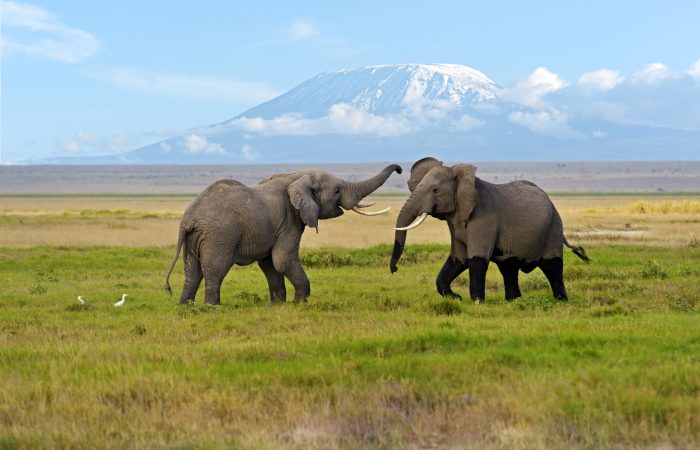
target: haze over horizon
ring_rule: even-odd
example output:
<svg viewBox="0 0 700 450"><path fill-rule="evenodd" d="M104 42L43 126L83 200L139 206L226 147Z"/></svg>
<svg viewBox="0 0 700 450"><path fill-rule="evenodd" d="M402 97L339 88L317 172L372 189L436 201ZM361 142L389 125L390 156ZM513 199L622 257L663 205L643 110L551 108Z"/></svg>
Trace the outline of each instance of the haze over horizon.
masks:
<svg viewBox="0 0 700 450"><path fill-rule="evenodd" d="M700 6L694 2L674 2L670 5L594 2L574 7L546 1L523 5L467 5L445 1L400 8L397 3L330 5L321 2L235 6L218 1L185 10L164 2L105 4L2 1L2 163L42 160L83 162L95 155L108 155L103 162L308 162L302 149L314 145L327 162L408 159L427 148L448 159L460 155L483 155L480 160L531 160L700 159L700 56L696 34ZM226 134L210 126L226 122ZM339 148L351 148L349 156L338 152ZM384 78L370 76L384 70Z"/></svg>

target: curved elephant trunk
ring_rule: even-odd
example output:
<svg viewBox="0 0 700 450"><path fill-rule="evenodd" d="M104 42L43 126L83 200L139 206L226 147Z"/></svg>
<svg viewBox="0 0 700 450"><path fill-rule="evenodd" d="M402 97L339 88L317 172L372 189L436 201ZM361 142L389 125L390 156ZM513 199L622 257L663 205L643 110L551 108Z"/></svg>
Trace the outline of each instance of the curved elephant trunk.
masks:
<svg viewBox="0 0 700 450"><path fill-rule="evenodd" d="M402 228L407 226L412 223L417 216L422 212L418 200L418 196L414 193L407 199L400 212L396 222L396 228ZM398 270L397 263L401 256L405 245L407 230L395 230L395 241L390 264L390 269L392 273L396 272Z"/></svg>
<svg viewBox="0 0 700 450"><path fill-rule="evenodd" d="M373 192L385 183L388 178L394 171L399 174L402 174L402 169L399 165L393 164L386 167L376 175L368 179L357 182L348 182L346 189L343 194L341 201L341 206L345 209L351 209L356 206L360 200Z"/></svg>

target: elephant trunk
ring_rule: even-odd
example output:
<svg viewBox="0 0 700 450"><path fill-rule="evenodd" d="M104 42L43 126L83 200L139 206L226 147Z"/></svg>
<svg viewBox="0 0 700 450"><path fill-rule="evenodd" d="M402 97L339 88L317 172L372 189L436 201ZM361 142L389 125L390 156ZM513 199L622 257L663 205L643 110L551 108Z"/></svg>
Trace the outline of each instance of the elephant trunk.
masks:
<svg viewBox="0 0 700 450"><path fill-rule="evenodd" d="M407 200L403 206L398 216L396 223L396 228L406 227L414 221L421 211L417 196L414 192ZM395 230L395 241L390 263L390 268L392 274L398 270L397 263L403 253L407 232L406 230Z"/></svg>
<svg viewBox="0 0 700 450"><path fill-rule="evenodd" d="M368 179L357 182L349 182L341 200L341 206L346 209L352 209L360 200L373 192L385 183L388 178L394 171L401 175L402 169L399 165L393 164L386 167L376 175Z"/></svg>

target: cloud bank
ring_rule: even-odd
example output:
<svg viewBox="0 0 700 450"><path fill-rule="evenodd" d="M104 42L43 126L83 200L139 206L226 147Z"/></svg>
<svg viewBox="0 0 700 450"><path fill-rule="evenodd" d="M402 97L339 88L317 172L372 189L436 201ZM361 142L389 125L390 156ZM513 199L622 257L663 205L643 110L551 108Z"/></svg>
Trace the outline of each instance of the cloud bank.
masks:
<svg viewBox="0 0 700 450"><path fill-rule="evenodd" d="M583 73L574 82L567 82L558 74L545 67L540 67L510 86L500 89L496 98L473 105L466 106L442 100L432 101L419 97L405 99L400 111L382 115L374 114L362 105L347 103L336 103L321 117L309 118L297 113L290 113L271 118L245 117L230 121L227 125L252 135L301 135L338 134L372 135L382 137L400 136L430 130L471 133L493 121L504 121L518 127L523 127L533 133L558 139L605 139L609 134L605 129L606 124L664 127L682 130L700 130L700 58L685 71L675 72L663 63L651 63L626 75L612 69L606 68ZM580 122L596 122L592 129L580 129Z"/></svg>

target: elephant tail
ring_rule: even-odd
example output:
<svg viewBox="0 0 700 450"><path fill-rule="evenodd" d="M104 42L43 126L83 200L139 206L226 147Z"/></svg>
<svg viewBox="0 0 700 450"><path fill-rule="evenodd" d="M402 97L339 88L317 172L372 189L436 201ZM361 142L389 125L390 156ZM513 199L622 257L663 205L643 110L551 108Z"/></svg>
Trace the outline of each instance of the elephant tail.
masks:
<svg viewBox="0 0 700 450"><path fill-rule="evenodd" d="M183 245L184 241L187 231L185 227L181 226L179 232L175 256L167 273L165 280L165 284L164 289L168 292L171 297L172 295L172 291L169 282L169 278L179 257L180 252Z"/></svg>
<svg viewBox="0 0 700 450"><path fill-rule="evenodd" d="M569 243L565 237L564 237L563 241L566 246L572 250L574 254L578 256L581 259L587 262L590 262L591 260L587 255L584 248L579 246L573 246Z"/></svg>

